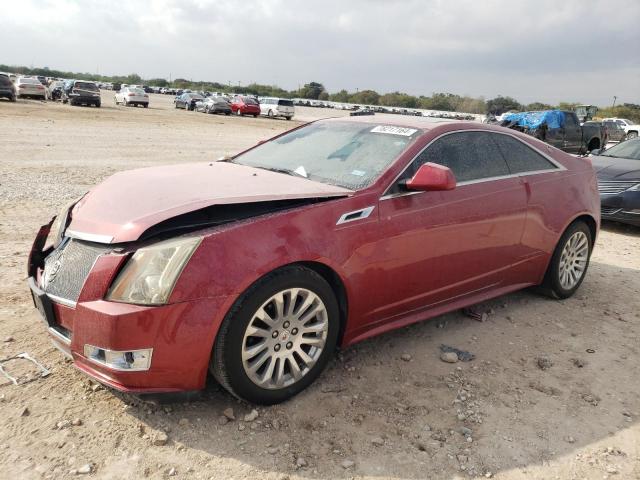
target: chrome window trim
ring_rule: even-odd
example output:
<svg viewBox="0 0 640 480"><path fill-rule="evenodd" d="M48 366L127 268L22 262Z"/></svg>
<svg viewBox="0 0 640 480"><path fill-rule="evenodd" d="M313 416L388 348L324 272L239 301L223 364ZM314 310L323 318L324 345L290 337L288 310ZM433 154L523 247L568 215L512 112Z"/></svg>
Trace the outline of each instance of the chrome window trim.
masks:
<svg viewBox="0 0 640 480"><path fill-rule="evenodd" d="M530 148L557 167L553 168L523 172L493 177L465 181L456 183L456 187L510 178L516 178L520 177L567 170L564 166L547 154L538 148L529 144L516 136L508 132L500 132L482 129L465 129L463 130L456 130L444 133L433 139L418 152L405 167L384 190L385 194L382 195L379 200L385 200L404 196L408 196L425 192L421 191L401 192L393 194L387 193L390 189L421 154L435 142L440 139L448 135L460 133L473 132L490 133L509 136L520 142L525 146Z"/></svg>
<svg viewBox="0 0 640 480"><path fill-rule="evenodd" d="M370 206L364 208L348 212L341 215L335 225L339 225L356 221L368 218L376 206ZM354 215L360 213L359 217L348 219L348 217Z"/></svg>
<svg viewBox="0 0 640 480"><path fill-rule="evenodd" d="M80 232L68 229L64 233L64 235L73 238L80 240L83 240L96 243L109 244L113 242L113 236L95 234Z"/></svg>

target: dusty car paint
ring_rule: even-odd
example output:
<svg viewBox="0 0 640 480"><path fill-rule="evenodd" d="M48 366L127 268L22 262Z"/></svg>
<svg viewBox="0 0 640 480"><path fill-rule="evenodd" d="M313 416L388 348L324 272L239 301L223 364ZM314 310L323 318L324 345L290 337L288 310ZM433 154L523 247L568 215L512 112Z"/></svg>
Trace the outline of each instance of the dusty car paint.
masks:
<svg viewBox="0 0 640 480"><path fill-rule="evenodd" d="M470 123L428 122L404 117L397 126L421 129L422 135L369 187L356 192L266 171L253 175L252 170L224 164L139 170L118 176L95 188L73 211L69 229L109 237L115 243L135 241L149 226L173 216L207 205L319 196L336 198L200 230L203 240L180 276L167 305L152 308L103 300L114 278L135 246L115 245L113 253L100 256L88 276L76 305L54 304L58 322L73 335L68 340L52 334L59 347L72 355L76 366L97 379L120 390L138 392L192 390L204 387L211 350L220 324L238 296L263 275L287 264L304 264L328 275L340 300L343 324L340 343L345 346L377 334L541 282L551 255L562 232L575 218L588 217L598 229L599 202L593 169L587 159L572 157L535 139L512 131L508 133L531 145L563 167L551 172L517 175L491 182L468 183L448 192L412 192L406 195L385 195L390 185L425 146L448 132L467 130L506 132L501 128ZM82 352L83 344L95 344L114 349L154 348L153 366L146 373L114 371L86 360ZM352 222L339 222L347 213L367 211ZM29 273L37 279L41 274L41 267L33 260ZM350 120L377 125L380 119L361 117ZM130 193L136 186L155 193L135 196ZM159 193L157 181L165 187L165 196Z"/></svg>

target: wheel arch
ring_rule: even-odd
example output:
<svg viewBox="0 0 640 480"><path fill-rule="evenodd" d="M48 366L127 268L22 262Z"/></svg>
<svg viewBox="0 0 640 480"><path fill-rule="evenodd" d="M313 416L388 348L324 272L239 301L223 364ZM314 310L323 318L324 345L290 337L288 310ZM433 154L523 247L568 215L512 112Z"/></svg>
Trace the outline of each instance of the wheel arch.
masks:
<svg viewBox="0 0 640 480"><path fill-rule="evenodd" d="M340 317L340 330L338 334L338 345L341 345L346 328L348 316L348 297L345 285L339 274L332 268L326 264L315 261L300 261L289 265L299 265L308 268L324 278L331 287L335 295L338 302Z"/></svg>

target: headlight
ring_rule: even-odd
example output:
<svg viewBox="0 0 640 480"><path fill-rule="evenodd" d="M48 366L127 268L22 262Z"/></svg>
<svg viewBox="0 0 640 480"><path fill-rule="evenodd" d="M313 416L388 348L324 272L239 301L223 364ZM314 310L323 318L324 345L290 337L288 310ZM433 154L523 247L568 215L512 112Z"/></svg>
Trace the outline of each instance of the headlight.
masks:
<svg viewBox="0 0 640 480"><path fill-rule="evenodd" d="M626 190L630 191L640 191L640 183L636 184Z"/></svg>
<svg viewBox="0 0 640 480"><path fill-rule="evenodd" d="M127 303L149 305L157 305L166 303L182 270L201 241L201 237L186 237L162 242L137 250L119 274L108 292L107 299Z"/></svg>

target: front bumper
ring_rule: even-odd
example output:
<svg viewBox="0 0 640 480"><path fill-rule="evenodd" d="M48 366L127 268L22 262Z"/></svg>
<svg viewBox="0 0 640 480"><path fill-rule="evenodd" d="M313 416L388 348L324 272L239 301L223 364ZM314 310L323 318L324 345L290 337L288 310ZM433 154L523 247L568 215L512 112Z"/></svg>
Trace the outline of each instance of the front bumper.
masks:
<svg viewBox="0 0 640 480"><path fill-rule="evenodd" d="M632 225L636 226L640 226L640 191L625 191L615 195L605 195L601 196L601 218L605 220L610 220Z"/></svg>
<svg viewBox="0 0 640 480"><path fill-rule="evenodd" d="M90 95L69 95L68 98L70 103L75 104L101 104L101 97L97 95L96 96Z"/></svg>
<svg viewBox="0 0 640 480"><path fill-rule="evenodd" d="M112 281L125 259L125 255L111 254L100 255L85 281L78 300L75 304L65 305L47 295L39 286L39 263L44 257L41 251L49 226L45 226L37 236L29 261L29 285L35 304L45 320L46 328L55 346L72 358L76 367L99 382L123 392L140 393L191 391L204 388L214 339L224 315L233 300L227 297L207 298L159 306L141 306L103 300ZM107 350L126 352L153 348L153 354L148 370L127 370L112 368L85 355L85 349L87 345Z"/></svg>

